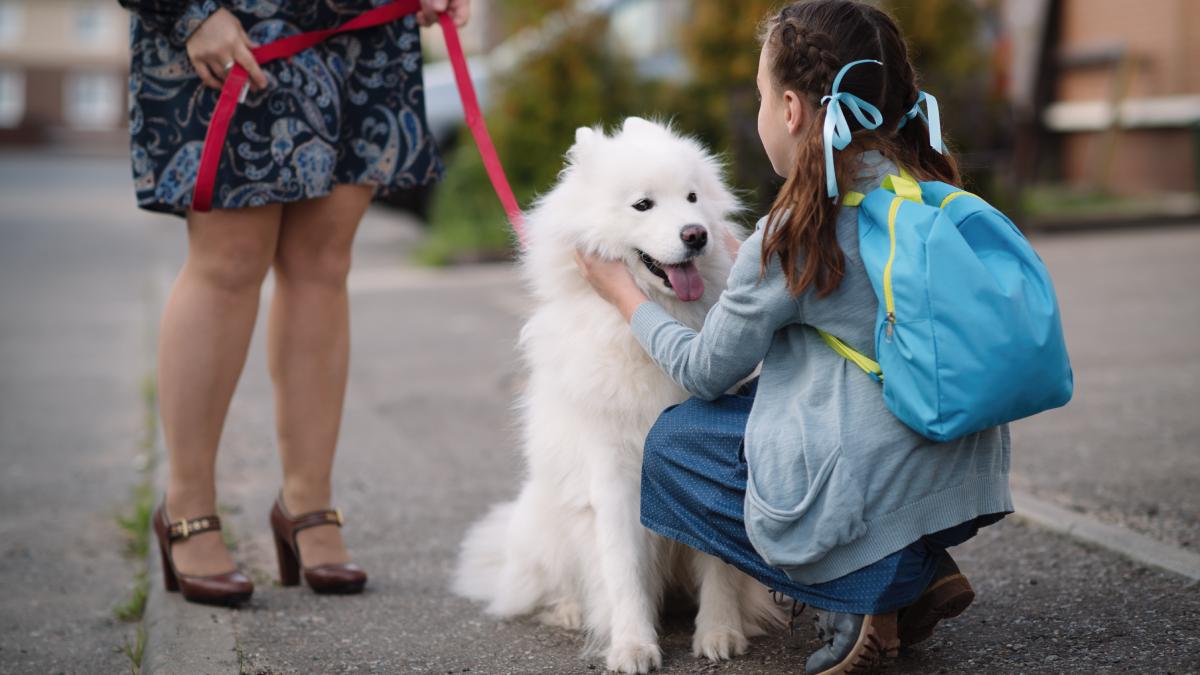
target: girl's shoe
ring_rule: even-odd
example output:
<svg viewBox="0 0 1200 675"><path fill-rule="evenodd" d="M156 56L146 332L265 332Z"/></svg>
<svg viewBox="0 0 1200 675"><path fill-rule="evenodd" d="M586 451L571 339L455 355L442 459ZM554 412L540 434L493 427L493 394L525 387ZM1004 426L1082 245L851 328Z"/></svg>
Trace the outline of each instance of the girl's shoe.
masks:
<svg viewBox="0 0 1200 675"><path fill-rule="evenodd" d="M817 610L814 617L818 636L825 644L808 658L805 669L806 675L828 675L872 672L878 668L886 657L895 657L898 653L900 641L897 635L897 622L896 613L877 615L865 615Z"/></svg>
<svg viewBox="0 0 1200 675"><path fill-rule="evenodd" d="M302 567L296 537L299 531L312 527L328 525L342 527L343 520L340 510L322 510L309 512L294 517L287 513L280 494L269 515L276 548L282 586L294 586L299 584L301 569L305 580L315 593L351 594L361 592L367 580L366 572L354 563L325 564L311 567Z"/></svg>
<svg viewBox="0 0 1200 675"><path fill-rule="evenodd" d="M167 519L165 504L160 504L154 511L152 523L160 551L166 590L173 592L180 591L185 599L191 602L231 606L241 604L250 598L253 592L253 583L238 570L212 575L187 575L179 573L175 568L171 552L172 545L201 533L221 530L220 517L213 515L171 522Z"/></svg>
<svg viewBox="0 0 1200 675"><path fill-rule="evenodd" d="M974 601L975 594L969 582L959 569L948 553L943 553L933 580L916 602L898 612L898 633L902 647L907 647L923 641L932 636L935 627L941 620L958 616Z"/></svg>

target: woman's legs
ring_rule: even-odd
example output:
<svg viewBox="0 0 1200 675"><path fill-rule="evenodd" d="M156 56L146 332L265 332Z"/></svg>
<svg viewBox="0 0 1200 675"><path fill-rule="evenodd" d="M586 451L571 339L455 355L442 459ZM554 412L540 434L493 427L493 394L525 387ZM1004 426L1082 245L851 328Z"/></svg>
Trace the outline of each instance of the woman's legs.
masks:
<svg viewBox="0 0 1200 675"><path fill-rule="evenodd" d="M349 361L349 311L346 281L350 266L352 242L358 225L374 193L371 186L339 185L326 197L286 204L275 259L276 287L270 313L268 350L270 369L275 391L278 436L284 474L283 491L284 506L293 515L330 507L332 467L342 413ZM314 527L296 534L303 565L307 566L349 561L339 527Z"/></svg>
<svg viewBox="0 0 1200 675"><path fill-rule="evenodd" d="M274 256L282 209L280 204L259 207L188 214L188 257L169 294L161 322L158 351L158 393L169 464L166 510L170 519L191 518L216 513L215 470L216 453L229 404L244 364L258 308L261 284ZM218 532L207 532L177 543L171 548L176 568L184 574L205 575L226 572L235 566Z"/></svg>

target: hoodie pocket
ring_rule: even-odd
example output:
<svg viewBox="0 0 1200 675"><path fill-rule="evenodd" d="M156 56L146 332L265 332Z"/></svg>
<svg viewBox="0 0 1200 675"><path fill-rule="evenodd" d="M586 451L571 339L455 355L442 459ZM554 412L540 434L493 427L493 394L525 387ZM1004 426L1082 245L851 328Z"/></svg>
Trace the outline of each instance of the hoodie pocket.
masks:
<svg viewBox="0 0 1200 675"><path fill-rule="evenodd" d="M781 489L764 496L762 481L755 479L752 466L748 475L746 521L747 534L758 552L769 563L776 566L800 566L819 560L832 549L855 540L867 531L864 519L865 501L861 484L852 476L840 447L825 458L803 494L786 495Z"/></svg>

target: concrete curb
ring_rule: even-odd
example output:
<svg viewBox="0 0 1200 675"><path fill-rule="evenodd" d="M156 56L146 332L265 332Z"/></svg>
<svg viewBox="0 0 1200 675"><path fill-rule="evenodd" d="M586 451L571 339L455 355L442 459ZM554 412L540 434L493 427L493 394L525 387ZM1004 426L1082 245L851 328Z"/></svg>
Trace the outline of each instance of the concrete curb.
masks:
<svg viewBox="0 0 1200 675"><path fill-rule="evenodd" d="M166 591L158 546L152 535L148 555L148 595L143 620L146 636L141 672L145 675L201 674L212 675L241 672L235 629L236 610L193 604L184 600L180 594ZM156 489L156 500L162 494L166 479L165 453L160 430L154 449L158 461L153 483Z"/></svg>
<svg viewBox="0 0 1200 675"><path fill-rule="evenodd" d="M1125 528L1104 523L1087 516L1019 491L1013 490L1013 497L1017 516L1039 526L1100 547L1140 563L1184 576L1194 583L1200 581L1200 554L1168 544Z"/></svg>
<svg viewBox="0 0 1200 675"><path fill-rule="evenodd" d="M160 554L157 541L152 532L147 562L148 582L147 601L142 621L146 634L141 670L144 675L204 674L211 675L240 672L240 663L235 630L236 610L187 603L179 593L171 593L165 590ZM164 437L159 427L153 450L156 468L151 482L154 487L156 504L165 490L167 474ZM154 299L160 306L169 286L169 275L162 269L155 274L159 282L154 291L158 296Z"/></svg>
<svg viewBox="0 0 1200 675"><path fill-rule="evenodd" d="M149 589L147 604L143 620L146 632L146 642L141 671L145 675L172 674L220 674L241 672L234 627L235 610L203 606L186 602L179 594L165 592L156 544L152 545L150 554Z"/></svg>

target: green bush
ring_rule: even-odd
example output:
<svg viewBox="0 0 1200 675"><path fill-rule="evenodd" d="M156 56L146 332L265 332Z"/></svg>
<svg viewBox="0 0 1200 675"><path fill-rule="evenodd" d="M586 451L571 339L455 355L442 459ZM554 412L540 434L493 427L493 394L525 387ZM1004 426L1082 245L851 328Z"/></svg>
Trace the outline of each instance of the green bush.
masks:
<svg viewBox="0 0 1200 675"><path fill-rule="evenodd" d="M690 18L678 27L678 44L692 74L690 81L653 83L637 80L632 64L612 50L606 18L583 21L494 86L500 95L487 112L490 130L518 202L526 209L538 192L552 186L577 127L615 123L628 115L670 118L681 131L698 137L727 161L730 181L753 214L766 211L781 181L770 168L757 134L757 102L755 83L759 51L757 32L761 20L781 3L777 0L747 0L736 2L694 0ZM989 148L1003 145L997 137L999 103L987 91L987 57L979 44L980 14L977 8L960 0L883 0L882 6L893 11L906 34L928 89L942 100L946 130L958 148L985 158ZM418 255L425 263L436 264L510 256L512 239L503 211L489 183L473 140L464 129L456 148L448 155L445 181L436 189L430 213L430 236ZM505 30L511 32L534 23L553 11L570 11L568 0L531 0L519 3L500 3ZM991 162L968 162L965 168L977 174L974 188L988 190L996 181L987 168Z"/></svg>

